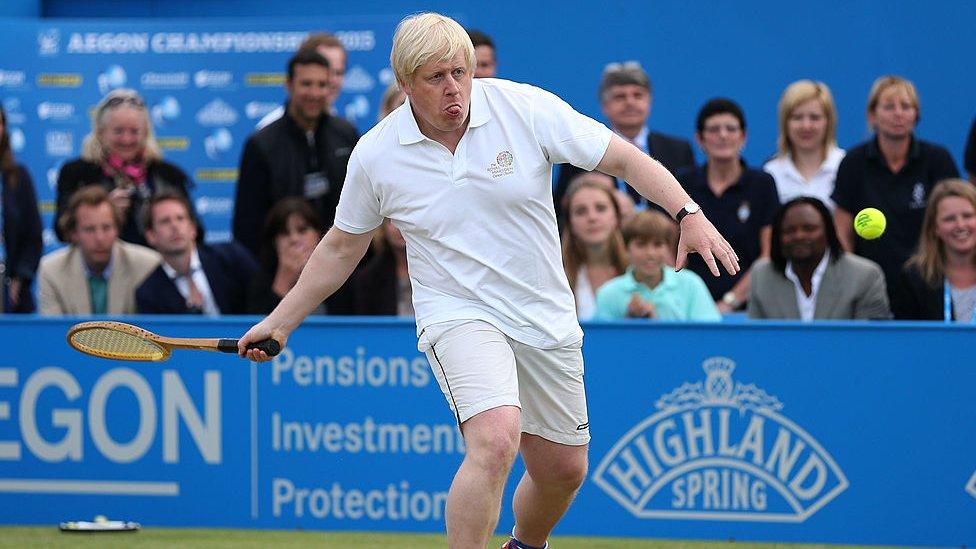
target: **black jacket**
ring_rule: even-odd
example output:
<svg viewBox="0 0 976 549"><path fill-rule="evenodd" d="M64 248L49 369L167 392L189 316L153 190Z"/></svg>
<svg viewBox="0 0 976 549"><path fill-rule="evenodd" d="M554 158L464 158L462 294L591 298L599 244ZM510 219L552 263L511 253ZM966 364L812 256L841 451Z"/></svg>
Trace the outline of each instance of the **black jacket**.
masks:
<svg viewBox="0 0 976 549"><path fill-rule="evenodd" d="M251 278L258 270L257 264L247 251L235 242L201 246L197 248L202 268L209 284L217 306L221 314L246 314L246 294ZM137 311L141 314L191 314L185 299L161 266L158 266L136 290Z"/></svg>
<svg viewBox="0 0 976 549"><path fill-rule="evenodd" d="M944 320L944 289L942 285L933 288L926 283L917 269L913 267L906 266L901 271L895 286L890 292L892 311L897 320Z"/></svg>
<svg viewBox="0 0 976 549"><path fill-rule="evenodd" d="M233 237L258 257L266 215L272 206L280 199L293 196L305 196L305 176L309 169L310 161L309 148L305 133L287 113L279 119L251 135L245 144L241 157L233 220ZM327 228L332 225L350 154L358 139L358 132L348 121L323 113L315 132L315 149L318 165L329 184L329 190L311 202Z"/></svg>
<svg viewBox="0 0 976 549"><path fill-rule="evenodd" d="M56 233L60 240L65 241L69 237L59 231L57 221L65 209L72 194L83 186L93 184L99 184L109 191L115 188L115 182L105 174L102 167L98 164L80 158L64 164L60 169L57 185L57 212L53 222ZM193 185L183 170L175 165L162 160L147 162L147 184L153 193L165 188L175 189L188 197ZM128 242L148 246L138 220L142 207L142 200L134 192L130 206L119 237ZM202 237L202 227L200 233Z"/></svg>
<svg viewBox="0 0 976 549"><path fill-rule="evenodd" d="M12 278L18 278L22 280L18 304L16 308L4 312L28 313L33 312L35 308L31 285L37 270L42 251L42 229L35 190L29 173L23 166L17 165L17 186L12 186L7 177L2 177L2 203L3 207L2 230L5 250L4 271L4 282Z"/></svg>
<svg viewBox="0 0 976 549"><path fill-rule="evenodd" d="M673 174L685 168L694 168L696 163L690 144L687 140L654 132L648 132L648 149L651 156L657 160ZM557 219L562 220L564 214L561 203L572 179L584 170L570 164L562 164L554 192L554 202ZM632 187L628 186L627 190L637 203L642 198Z"/></svg>

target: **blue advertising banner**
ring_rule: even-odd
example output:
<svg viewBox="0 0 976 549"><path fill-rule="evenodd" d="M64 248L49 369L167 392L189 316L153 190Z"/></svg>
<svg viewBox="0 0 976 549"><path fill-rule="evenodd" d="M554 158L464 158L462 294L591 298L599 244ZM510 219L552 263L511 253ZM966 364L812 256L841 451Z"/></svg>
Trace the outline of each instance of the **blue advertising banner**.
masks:
<svg viewBox="0 0 976 549"><path fill-rule="evenodd" d="M191 194L210 241L229 241L240 152L259 120L284 103L287 61L309 32L328 31L340 38L349 53L343 91L335 105L338 115L346 117L364 132L375 124L380 96L393 79L388 59L397 17L372 16L298 19L225 19L109 22L93 20L0 20L0 43L6 54L0 65L0 98L8 114L11 145L18 160L27 166L34 179L41 207L46 252L60 246L53 231L57 176L62 164L80 155L83 139L91 130L90 111L107 92L119 88L133 88L145 98L164 157L184 169L196 185Z"/></svg>
<svg viewBox="0 0 976 549"><path fill-rule="evenodd" d="M584 348L592 440L589 475L557 534L667 538L957 546L976 543L976 427L970 405L976 370L952 350L964 348L973 336L972 328L914 324L706 324L587 324ZM102 515L157 526L202 526L442 532L447 490L464 453L464 443L423 355L417 351L413 323L396 320L315 319L306 322L277 359L259 366L225 355L178 351L164 363L123 363L90 358L69 349L64 339L71 320L0 320L0 337L32 343L14 348L0 366L0 496L7 524L43 524ZM248 327L251 319L193 320L141 316L136 322L160 334L192 337L236 336ZM498 529L512 526L508 500ZM508 499L521 472L516 470L508 487Z"/></svg>

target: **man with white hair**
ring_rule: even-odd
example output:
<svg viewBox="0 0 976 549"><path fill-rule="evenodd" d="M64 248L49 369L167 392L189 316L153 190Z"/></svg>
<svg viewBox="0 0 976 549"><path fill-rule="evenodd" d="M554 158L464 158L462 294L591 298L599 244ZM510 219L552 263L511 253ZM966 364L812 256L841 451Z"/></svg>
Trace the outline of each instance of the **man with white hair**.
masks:
<svg viewBox="0 0 976 549"><path fill-rule="evenodd" d="M574 299L563 272L550 187L552 164L566 162L620 176L675 215L682 229L677 266L684 267L688 252L698 251L719 275L716 257L731 274L738 271L736 255L665 168L597 122L578 113L556 96L535 87L502 80L474 80L475 51L465 31L453 19L429 12L404 18L394 36L391 64L408 101L361 138L352 155L333 226L315 250L297 284L268 317L250 329L240 341L240 356L259 361L269 359L263 351L245 349L249 343L272 337L282 344L316 304L342 284L366 251L373 230L389 217L406 239L420 349L424 351L465 438L466 455L452 483L445 513L450 548L486 547L497 524L503 489L517 453L521 452L527 469L514 495L515 527L507 548L546 547L548 535L569 506L586 473L589 432L583 383L582 333L576 317Z"/></svg>

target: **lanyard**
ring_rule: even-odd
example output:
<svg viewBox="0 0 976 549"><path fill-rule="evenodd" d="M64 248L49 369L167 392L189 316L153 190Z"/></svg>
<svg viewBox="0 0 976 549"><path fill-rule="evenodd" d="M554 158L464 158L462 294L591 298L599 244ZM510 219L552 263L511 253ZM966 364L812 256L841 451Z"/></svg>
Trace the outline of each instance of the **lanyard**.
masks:
<svg viewBox="0 0 976 549"><path fill-rule="evenodd" d="M952 305L950 285L947 279L944 282L944 322L948 323L952 323ZM975 306L971 316L970 323L976 324L976 308Z"/></svg>

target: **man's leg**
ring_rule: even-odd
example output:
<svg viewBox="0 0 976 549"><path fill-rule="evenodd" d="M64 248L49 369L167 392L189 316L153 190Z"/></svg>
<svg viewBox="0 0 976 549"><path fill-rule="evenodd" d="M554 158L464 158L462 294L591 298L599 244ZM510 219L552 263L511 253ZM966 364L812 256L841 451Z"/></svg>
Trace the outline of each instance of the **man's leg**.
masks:
<svg viewBox="0 0 976 549"><path fill-rule="evenodd" d="M505 484L518 451L520 427L520 409L514 406L501 406L480 413L465 421L461 426L466 448L466 455L452 483L447 500L446 518L449 547L459 549L486 547L498 522L501 500Z"/></svg>
<svg viewBox="0 0 976 549"><path fill-rule="evenodd" d="M520 542L536 547L543 547L552 530L566 511L586 476L588 445L574 446L559 444L528 433L522 434L520 451L527 469L516 490L513 502L515 518L515 536Z"/></svg>

